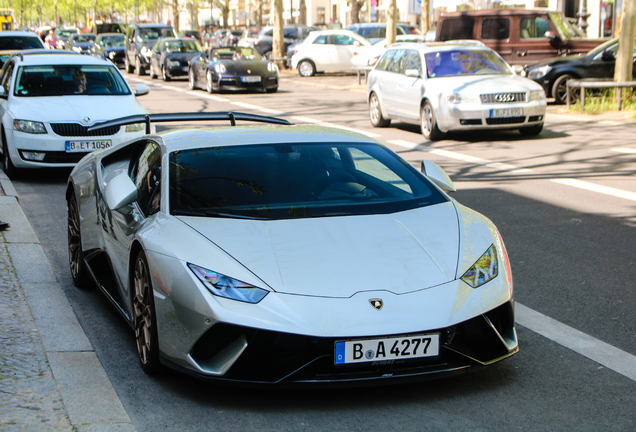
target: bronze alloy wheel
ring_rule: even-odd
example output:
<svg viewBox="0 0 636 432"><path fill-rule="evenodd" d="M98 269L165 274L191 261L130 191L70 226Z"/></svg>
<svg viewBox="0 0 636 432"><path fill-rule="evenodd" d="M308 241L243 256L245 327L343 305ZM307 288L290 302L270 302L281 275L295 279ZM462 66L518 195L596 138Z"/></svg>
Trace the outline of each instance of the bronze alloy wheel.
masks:
<svg viewBox="0 0 636 432"><path fill-rule="evenodd" d="M80 220L77 200L73 192L68 202L68 215L67 219L68 233L68 242L69 262L70 270L73 282L76 287L83 288L88 282L88 274L85 265L81 242Z"/></svg>
<svg viewBox="0 0 636 432"><path fill-rule="evenodd" d="M158 338L157 332L153 293L147 261L144 252L140 251L137 256L134 266L133 283L134 287L133 300L133 313L135 336L138 355L143 369L148 373L156 373L160 371L161 367L159 360Z"/></svg>

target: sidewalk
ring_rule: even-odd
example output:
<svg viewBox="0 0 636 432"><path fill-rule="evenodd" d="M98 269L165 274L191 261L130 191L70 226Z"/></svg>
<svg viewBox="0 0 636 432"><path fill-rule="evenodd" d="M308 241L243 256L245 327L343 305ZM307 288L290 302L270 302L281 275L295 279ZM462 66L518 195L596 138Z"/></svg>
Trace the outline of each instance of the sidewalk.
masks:
<svg viewBox="0 0 636 432"><path fill-rule="evenodd" d="M133 432L135 429L75 315L51 268L37 237L25 216L11 181L0 170L0 220L11 223L9 230L0 232L0 431L22 431Z"/></svg>

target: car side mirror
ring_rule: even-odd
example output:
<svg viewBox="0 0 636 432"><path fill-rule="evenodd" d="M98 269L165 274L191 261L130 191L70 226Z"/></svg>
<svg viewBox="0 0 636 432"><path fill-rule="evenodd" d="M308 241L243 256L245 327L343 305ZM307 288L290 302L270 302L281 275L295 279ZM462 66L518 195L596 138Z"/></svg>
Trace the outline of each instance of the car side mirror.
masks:
<svg viewBox="0 0 636 432"><path fill-rule="evenodd" d="M421 77L421 73L416 69L406 69L404 73L406 76L415 78L419 78Z"/></svg>
<svg viewBox="0 0 636 432"><path fill-rule="evenodd" d="M357 41L354 41L353 45L357 47L360 47L361 45L361 43L360 42L356 40Z"/></svg>
<svg viewBox="0 0 636 432"><path fill-rule="evenodd" d="M421 172L430 180L439 187L445 192L448 193L455 192L456 190L453 182L445 171L439 166L433 162L426 160L422 160L421 165Z"/></svg>
<svg viewBox="0 0 636 432"><path fill-rule="evenodd" d="M544 37L548 38L550 39L550 43L553 47L558 48L561 44L561 40L558 35L551 31L546 31L544 35Z"/></svg>
<svg viewBox="0 0 636 432"><path fill-rule="evenodd" d="M601 55L602 60L607 61L615 61L616 58L614 53L610 52L611 51L604 50Z"/></svg>
<svg viewBox="0 0 636 432"><path fill-rule="evenodd" d="M132 205L138 198L138 192L134 183L127 173L121 173L108 182L105 187L105 200L110 211L117 211L123 214L129 214L132 210Z"/></svg>
<svg viewBox="0 0 636 432"><path fill-rule="evenodd" d="M137 84L136 86L135 84L135 96L139 97L140 96L146 95L149 93L150 89L150 87L146 85L141 84Z"/></svg>
<svg viewBox="0 0 636 432"><path fill-rule="evenodd" d="M522 76L526 76L524 74L524 70L523 66L516 64L518 65L512 65L511 67L513 71L516 75Z"/></svg>

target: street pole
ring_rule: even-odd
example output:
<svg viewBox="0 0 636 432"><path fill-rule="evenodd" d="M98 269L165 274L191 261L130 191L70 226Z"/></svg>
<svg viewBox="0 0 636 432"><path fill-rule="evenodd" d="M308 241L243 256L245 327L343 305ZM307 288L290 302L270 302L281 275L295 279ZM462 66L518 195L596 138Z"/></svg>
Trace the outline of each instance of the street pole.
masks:
<svg viewBox="0 0 636 432"><path fill-rule="evenodd" d="M587 10L587 0L580 0L580 8L579 12L576 16L580 19L579 20L577 24L583 33L587 34L587 29L589 25L587 22L587 18L591 15Z"/></svg>

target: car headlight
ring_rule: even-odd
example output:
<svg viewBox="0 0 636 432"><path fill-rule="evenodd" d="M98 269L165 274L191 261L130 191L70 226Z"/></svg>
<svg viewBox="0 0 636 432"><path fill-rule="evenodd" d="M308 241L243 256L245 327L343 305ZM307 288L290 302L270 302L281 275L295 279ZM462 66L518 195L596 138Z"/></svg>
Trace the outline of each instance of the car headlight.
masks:
<svg viewBox="0 0 636 432"><path fill-rule="evenodd" d="M171 67L178 67L180 66L180 62L178 61L168 61L168 65Z"/></svg>
<svg viewBox="0 0 636 432"><path fill-rule="evenodd" d="M477 101L475 97L473 95L469 94L453 94L447 97L448 104L449 103L453 104L466 103L476 103Z"/></svg>
<svg viewBox="0 0 636 432"><path fill-rule="evenodd" d="M111 60L115 58L116 54L116 52L114 51L110 51L108 54L108 56Z"/></svg>
<svg viewBox="0 0 636 432"><path fill-rule="evenodd" d="M23 120L14 120L13 122L14 126L14 130L27 133L36 134L46 134L47 132L45 127L42 122Z"/></svg>
<svg viewBox="0 0 636 432"><path fill-rule="evenodd" d="M545 93L543 89L539 90L531 90L529 93L529 101L541 101L546 100L546 97Z"/></svg>
<svg viewBox="0 0 636 432"><path fill-rule="evenodd" d="M143 46L140 51L143 56L147 58L151 56L152 55L152 51L148 48L145 46Z"/></svg>
<svg viewBox="0 0 636 432"><path fill-rule="evenodd" d="M464 274L460 279L473 288L476 288L486 283L495 278L498 274L498 266L497 251L493 243L488 249Z"/></svg>
<svg viewBox="0 0 636 432"><path fill-rule="evenodd" d="M226 72L226 68L223 64L219 63L217 63L214 65L214 69L217 73L221 74Z"/></svg>
<svg viewBox="0 0 636 432"><path fill-rule="evenodd" d="M544 65L544 66L539 67L528 70L527 75L528 79L539 79L545 76L552 68L552 67L548 65Z"/></svg>
<svg viewBox="0 0 636 432"><path fill-rule="evenodd" d="M188 263L189 267L199 279L213 295L235 300L254 304L260 302L269 292L262 289L201 267Z"/></svg>
<svg viewBox="0 0 636 432"><path fill-rule="evenodd" d="M80 53L82 52L82 48L80 47L75 46L71 49L75 52Z"/></svg>
<svg viewBox="0 0 636 432"><path fill-rule="evenodd" d="M268 71L273 72L278 72L278 66L277 68L276 64L269 62L268 64L267 62L267 67Z"/></svg>
<svg viewBox="0 0 636 432"><path fill-rule="evenodd" d="M125 132L135 132L144 131L145 129L145 123L136 123L134 124L130 124L126 125L125 130Z"/></svg>

